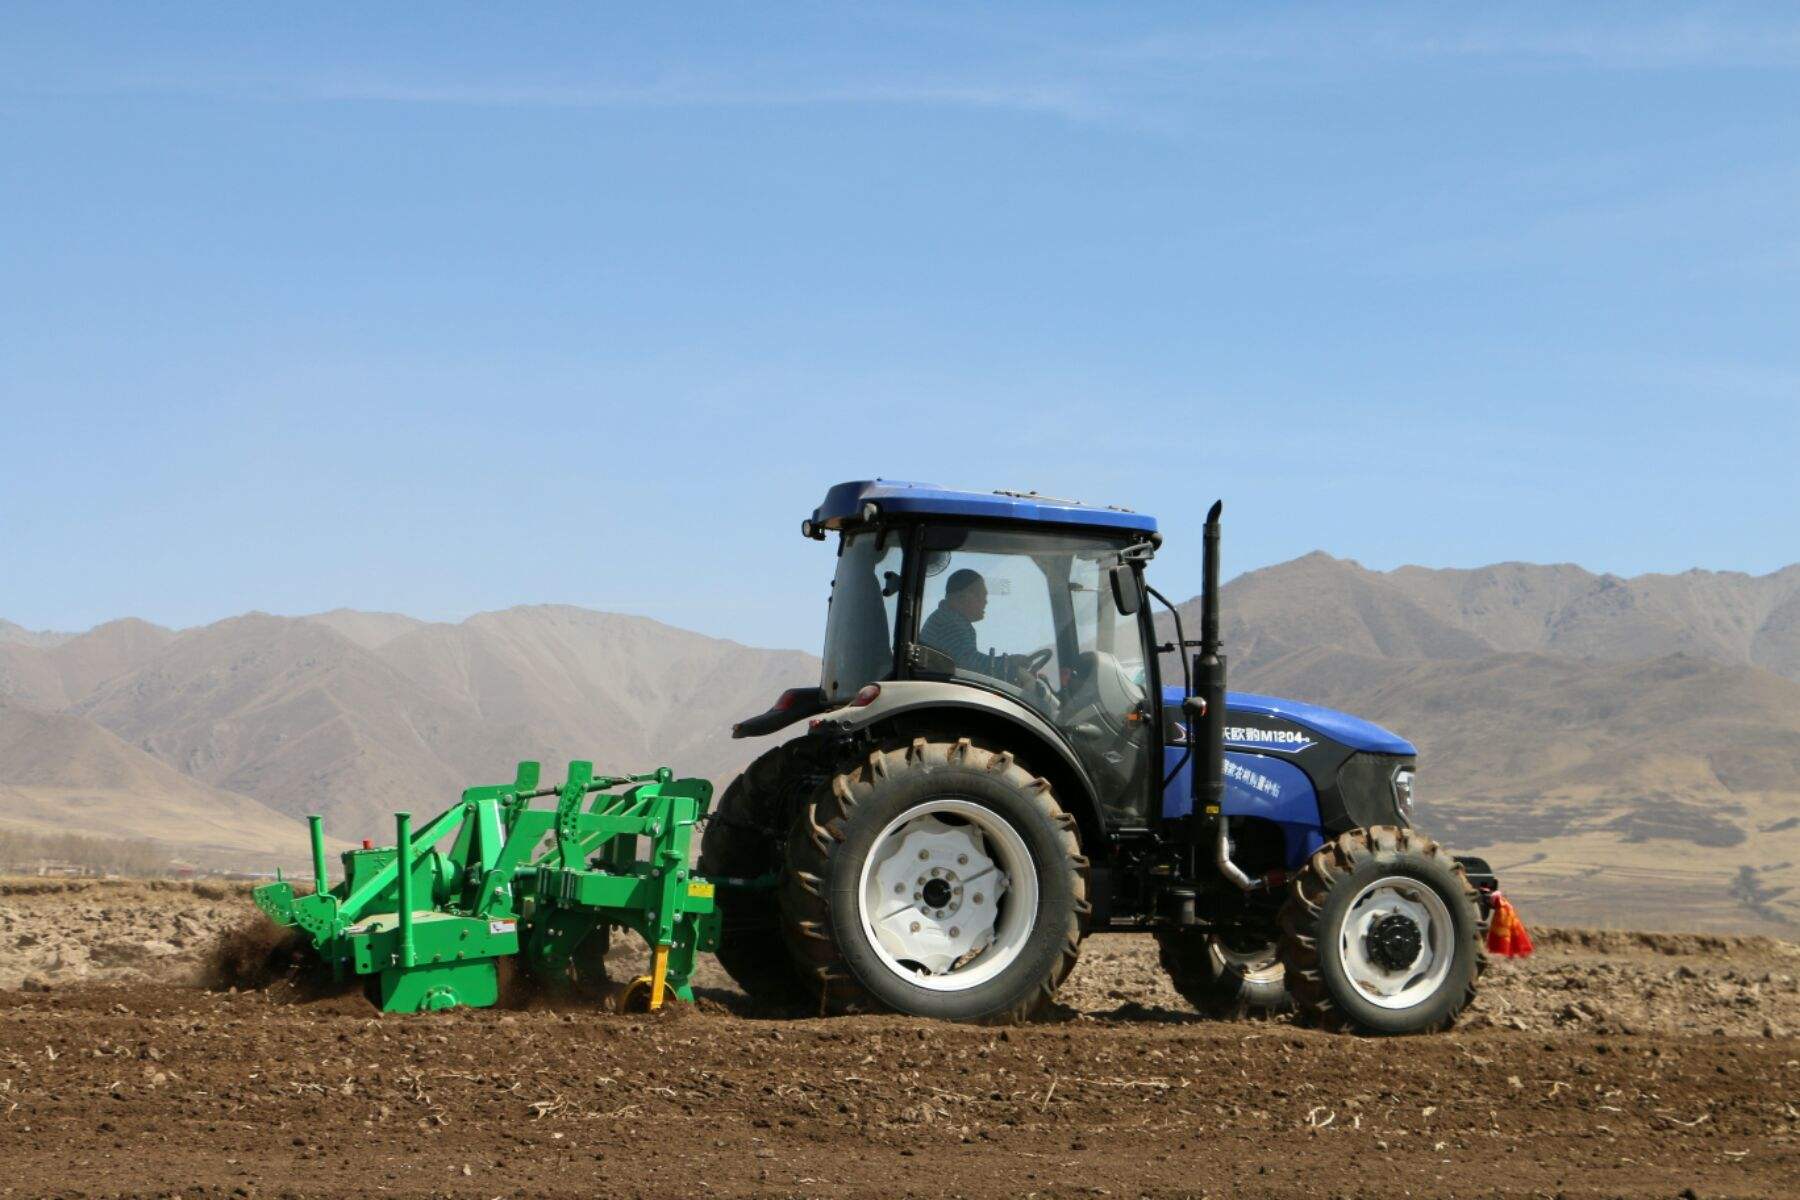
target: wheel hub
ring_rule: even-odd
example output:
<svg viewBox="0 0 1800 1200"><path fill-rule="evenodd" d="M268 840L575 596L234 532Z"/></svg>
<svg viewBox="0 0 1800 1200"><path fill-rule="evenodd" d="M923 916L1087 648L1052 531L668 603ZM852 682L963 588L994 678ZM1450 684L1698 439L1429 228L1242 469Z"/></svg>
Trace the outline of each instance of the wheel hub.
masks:
<svg viewBox="0 0 1800 1200"><path fill-rule="evenodd" d="M878 845L865 880L864 910L878 944L897 962L929 976L945 976L993 944L1001 900L1011 884L1007 873L991 856L981 830L969 823L950 824L929 813L904 822Z"/></svg>
<svg viewBox="0 0 1800 1200"><path fill-rule="evenodd" d="M1423 938L1418 924L1408 915L1401 913L1389 913L1374 921L1366 936L1366 950L1371 959L1388 970L1397 971L1407 968L1418 958L1423 945Z"/></svg>
<svg viewBox="0 0 1800 1200"><path fill-rule="evenodd" d="M1432 886L1412 877L1395 875L1379 878L1359 889L1343 912L1336 937L1341 964L1350 984L1374 1005L1393 1010L1411 1008L1430 999L1448 978L1456 961L1455 932L1448 905Z"/></svg>

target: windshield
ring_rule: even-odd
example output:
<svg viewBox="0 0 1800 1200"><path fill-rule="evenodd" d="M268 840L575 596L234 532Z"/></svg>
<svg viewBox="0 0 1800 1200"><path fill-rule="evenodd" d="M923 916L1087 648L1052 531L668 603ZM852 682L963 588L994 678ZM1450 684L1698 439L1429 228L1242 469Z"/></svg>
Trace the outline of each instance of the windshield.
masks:
<svg viewBox="0 0 1800 1200"><path fill-rule="evenodd" d="M898 533L875 530L845 534L841 540L837 569L828 606L821 685L828 701L849 699L865 684L887 678L893 667L892 640L902 576L902 538Z"/></svg>
<svg viewBox="0 0 1800 1200"><path fill-rule="evenodd" d="M934 526L926 531L919 643L940 653L946 674L1017 698L1056 725L1085 764L1111 817L1122 824L1140 820L1147 795L1144 772L1148 757L1144 731L1146 676L1143 637L1136 617L1118 612L1107 571L1120 562L1125 539L1045 531Z"/></svg>

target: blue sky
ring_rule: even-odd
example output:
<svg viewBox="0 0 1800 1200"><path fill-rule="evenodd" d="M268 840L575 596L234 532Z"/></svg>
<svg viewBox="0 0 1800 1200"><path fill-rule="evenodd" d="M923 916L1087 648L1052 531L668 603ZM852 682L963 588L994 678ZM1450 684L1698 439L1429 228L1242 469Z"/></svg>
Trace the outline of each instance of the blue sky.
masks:
<svg viewBox="0 0 1800 1200"><path fill-rule="evenodd" d="M1169 536L1157 573L1172 596L1198 590L1198 514L1215 495L1227 499L1227 574L1322 549L1378 567L1562 560L1626 574L1702 567L1765 572L1800 558L1800 11L1788 6L874 6L315 6L13 5L0 27L0 615L33 628L80 628L127 613L182 626L254 609L294 613L345 605L441 618L540 600L638 612L757 644L817 646L830 553L796 531L829 482L873 475L1047 491L1156 512Z"/></svg>

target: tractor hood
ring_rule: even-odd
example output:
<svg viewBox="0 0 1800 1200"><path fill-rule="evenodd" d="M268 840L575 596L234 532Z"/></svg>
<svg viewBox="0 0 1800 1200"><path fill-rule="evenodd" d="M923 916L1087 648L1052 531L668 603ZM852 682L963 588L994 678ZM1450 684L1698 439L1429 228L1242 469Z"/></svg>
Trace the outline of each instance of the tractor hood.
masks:
<svg viewBox="0 0 1800 1200"><path fill-rule="evenodd" d="M1258 694L1228 691L1225 741L1229 747L1263 751L1298 752L1311 744L1304 739L1308 730L1351 750L1393 755L1414 755L1417 751L1411 742L1371 722L1346 713L1313 704ZM1185 695L1180 687L1164 688L1164 705L1179 706ZM1268 724L1258 723L1258 718L1272 718ZM1302 727L1296 732L1289 725Z"/></svg>

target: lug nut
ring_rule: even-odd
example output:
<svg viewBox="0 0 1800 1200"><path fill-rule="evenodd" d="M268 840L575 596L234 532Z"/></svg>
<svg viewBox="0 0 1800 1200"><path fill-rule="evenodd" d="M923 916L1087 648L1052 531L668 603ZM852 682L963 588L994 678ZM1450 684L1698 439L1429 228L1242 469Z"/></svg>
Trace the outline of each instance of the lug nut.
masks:
<svg viewBox="0 0 1800 1200"><path fill-rule="evenodd" d="M951 927L948 932L950 937L953 939L960 936L960 929L957 927Z"/></svg>
<svg viewBox="0 0 1800 1200"><path fill-rule="evenodd" d="M920 861L929 861L929 852L925 850L920 850L918 853L918 857Z"/></svg>
<svg viewBox="0 0 1800 1200"><path fill-rule="evenodd" d="M984 902L984 896L980 893L976 893L973 898L973 903L979 904Z"/></svg>
<svg viewBox="0 0 1800 1200"><path fill-rule="evenodd" d="M915 921L910 923L910 932L916 933L919 932L921 927L919 922Z"/></svg>
<svg viewBox="0 0 1800 1200"><path fill-rule="evenodd" d="M959 865L966 865L969 860L967 853L958 855L957 861Z"/></svg>
<svg viewBox="0 0 1800 1200"><path fill-rule="evenodd" d="M896 883L894 886L894 890L896 894L904 894L904 883Z"/></svg>

